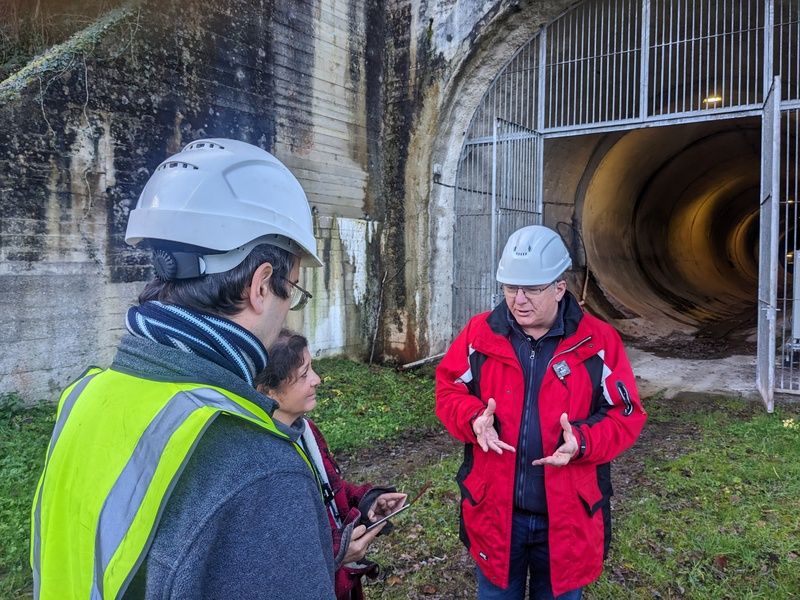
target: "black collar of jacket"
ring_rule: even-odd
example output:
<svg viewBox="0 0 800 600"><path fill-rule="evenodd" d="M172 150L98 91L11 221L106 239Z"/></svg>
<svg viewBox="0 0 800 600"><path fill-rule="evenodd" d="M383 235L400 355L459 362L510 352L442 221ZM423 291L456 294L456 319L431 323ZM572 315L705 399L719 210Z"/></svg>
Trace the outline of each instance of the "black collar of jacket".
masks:
<svg viewBox="0 0 800 600"><path fill-rule="evenodd" d="M563 308L564 328L564 337L567 338L574 335L583 316L583 312L576 299L568 290L560 302L560 308ZM508 337L511 332L511 327L507 317L508 313L508 309L505 300L502 300L493 310L487 319L487 323L493 332L504 337Z"/></svg>

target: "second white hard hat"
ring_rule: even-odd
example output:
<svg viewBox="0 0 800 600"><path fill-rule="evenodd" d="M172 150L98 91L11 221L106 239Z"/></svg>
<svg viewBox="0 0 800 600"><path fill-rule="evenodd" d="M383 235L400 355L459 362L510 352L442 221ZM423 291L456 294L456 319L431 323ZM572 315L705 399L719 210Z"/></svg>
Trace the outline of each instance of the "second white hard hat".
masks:
<svg viewBox="0 0 800 600"><path fill-rule="evenodd" d="M136 207L130 214L125 240L133 246L146 239L154 248L164 243L185 245L198 249L199 274L224 272L237 266L257 244L266 243L283 248L299 257L303 266L322 266L316 248L311 210L306 196L299 182L286 166L265 150L241 141L226 139L202 139L191 143L159 165L142 191Z"/></svg>
<svg viewBox="0 0 800 600"><path fill-rule="evenodd" d="M568 250L558 233L549 228L538 225L532 225L520 229L511 234L506 244L498 265L496 277L498 283L522 286L531 286L548 284L554 281L572 265Z"/></svg>

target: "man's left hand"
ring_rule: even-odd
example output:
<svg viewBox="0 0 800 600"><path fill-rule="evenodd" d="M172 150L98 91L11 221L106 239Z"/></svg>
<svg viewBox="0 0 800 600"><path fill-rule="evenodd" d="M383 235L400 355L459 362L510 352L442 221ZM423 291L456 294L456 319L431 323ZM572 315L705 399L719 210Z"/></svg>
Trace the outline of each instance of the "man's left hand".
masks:
<svg viewBox="0 0 800 600"><path fill-rule="evenodd" d="M567 413L561 413L560 421L563 431L563 435L564 443L556 449L556 451L550 456L535 460L531 463L534 465L548 465L560 467L567 465L577 452L579 448L577 440L572 431L572 427L569 422Z"/></svg>
<svg viewBox="0 0 800 600"><path fill-rule="evenodd" d="M407 494L401 493L390 493L384 493L378 496L370 508L367 515L370 521L375 521L392 513L402 507L407 497Z"/></svg>

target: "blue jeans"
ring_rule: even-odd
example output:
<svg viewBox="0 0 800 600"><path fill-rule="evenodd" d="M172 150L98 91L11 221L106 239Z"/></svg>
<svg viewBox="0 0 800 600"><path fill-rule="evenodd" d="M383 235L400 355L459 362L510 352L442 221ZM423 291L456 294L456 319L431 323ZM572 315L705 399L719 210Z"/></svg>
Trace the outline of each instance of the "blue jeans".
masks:
<svg viewBox="0 0 800 600"><path fill-rule="evenodd" d="M529 600L580 600L582 593L582 587L556 597L553 595L550 580L548 540L548 521L546 516L514 511L513 515L510 558L509 586L504 590L493 584L476 567L479 600L524 600L526 585L530 576Z"/></svg>

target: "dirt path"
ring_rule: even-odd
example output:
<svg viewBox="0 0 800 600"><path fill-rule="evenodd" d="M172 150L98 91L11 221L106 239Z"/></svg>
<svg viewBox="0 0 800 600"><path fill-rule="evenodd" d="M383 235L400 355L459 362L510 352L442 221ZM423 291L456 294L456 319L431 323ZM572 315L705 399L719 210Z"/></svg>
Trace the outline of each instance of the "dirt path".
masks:
<svg viewBox="0 0 800 600"><path fill-rule="evenodd" d="M377 445L373 448L366 448L347 455L337 455L337 461L348 479L355 481L371 481L377 484L394 481L401 475L411 473L424 466L433 463L450 454L461 451L462 445L442 430L428 431L419 434L408 434Z"/></svg>

